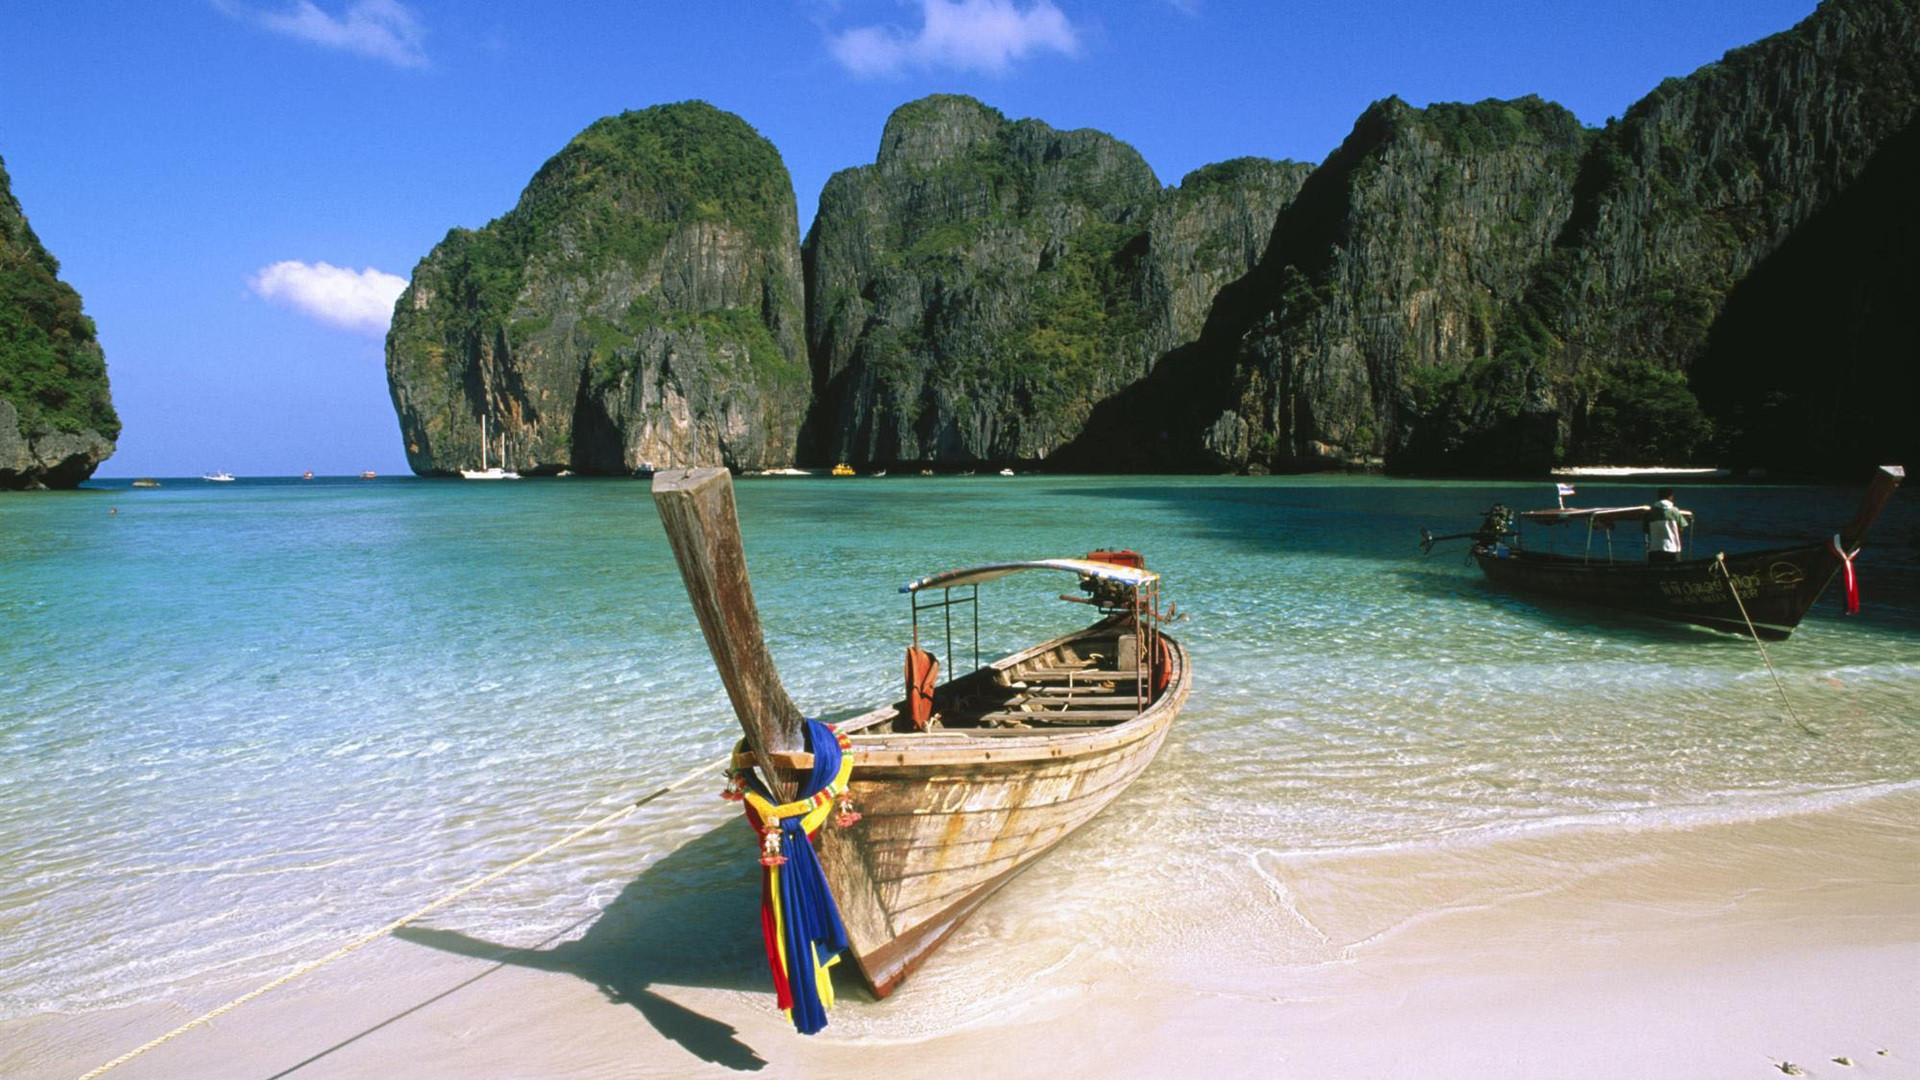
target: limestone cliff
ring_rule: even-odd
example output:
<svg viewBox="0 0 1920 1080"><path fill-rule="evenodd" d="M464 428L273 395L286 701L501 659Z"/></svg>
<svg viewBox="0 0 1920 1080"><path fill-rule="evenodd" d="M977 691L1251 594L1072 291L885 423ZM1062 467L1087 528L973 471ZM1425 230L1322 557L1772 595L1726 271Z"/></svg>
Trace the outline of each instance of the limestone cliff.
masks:
<svg viewBox="0 0 1920 1080"><path fill-rule="evenodd" d="M1831 385L1807 376L1810 336L1720 329L1730 297L1771 258L1769 296L1784 299L1779 282L1821 277L1781 268L1812 257L1830 272L1874 251L1878 302L1842 301L1854 321L1824 316L1807 302L1748 305L1743 326L1766 314L1826 328L1858 384L1910 387L1911 347L1888 354L1908 309L1885 283L1911 280L1913 262L1890 249L1886 238L1914 235L1912 198L1848 196L1873 168L1888 177L1912 175L1899 141L1915 122L1920 46L1913 0L1830 0L1800 25L1660 87L1601 132L1582 131L1563 110L1535 99L1413 109L1391 99L1372 107L1281 216L1260 266L1219 293L1199 341L1167 352L1144 383L1101 404L1084 433L1055 460L1083 467L1262 469L1379 462L1401 472L1536 473L1562 460L1672 462L1699 455L1757 462L1785 428L1797 431L1796 445L1849 445L1858 460L1898 457L1892 418L1868 439ZM1817 223L1819 242L1789 243Z"/></svg>
<svg viewBox="0 0 1920 1080"><path fill-rule="evenodd" d="M1721 430L1720 459L1727 464L1856 479L1880 463L1920 463L1920 425L1913 421L1914 402L1920 401L1920 204L1920 120L1915 120L1877 152L1856 181L1819 210L1733 288L1689 379Z"/></svg>
<svg viewBox="0 0 1920 1080"><path fill-rule="evenodd" d="M4 162L0 162L0 489L71 488L86 480L114 451L121 424L111 402L104 358L92 320L83 313L79 294L58 278L59 263L42 246L12 193Z"/></svg>
<svg viewBox="0 0 1920 1080"><path fill-rule="evenodd" d="M816 394L809 432L815 460L871 465L987 465L1040 462L1078 433L1095 404L1142 378L1156 354L1196 332L1213 289L1248 269L1276 213L1297 187L1306 167L1247 159L1203 170L1169 194L1134 150L1103 132L1056 130L1036 120L1012 120L971 98L941 94L903 106L890 117L874 164L838 172L827 184L806 247L809 340Z"/></svg>
<svg viewBox="0 0 1920 1080"><path fill-rule="evenodd" d="M1886 174L1911 173L1911 150L1892 149L1920 118L1920 8L1910 0L1829 0L1797 27L1729 54L1684 79L1670 79L1603 132L1582 165L1577 210L1500 344L1511 368L1550 370L1561 444L1578 457L1673 438L1673 425L1628 424L1612 401L1630 401L1635 416L1646 415L1645 387L1686 377L1719 430L1711 446L1723 459L1791 466L1782 444L1757 454L1769 438L1753 430L1755 389L1741 369L1798 370L1796 388L1819 387L1850 340L1889 338L1885 320L1911 319L1912 298L1869 308L1844 302L1862 321L1835 320L1836 308L1778 295L1775 315L1797 323L1817 322L1837 332L1812 351L1720 326L1732 296L1768 262L1777 276L1818 248L1830 266L1877 264L1890 236L1913 236L1920 211L1911 197L1856 197L1852 193L1878 161ZM1828 409L1816 417L1797 388L1778 402L1797 415L1798 447L1844 440L1859 449L1849 471L1874 465L1889 448L1863 446L1858 416ZM1877 396L1888 389L1882 376L1913 385L1911 337L1902 351L1860 358L1851 366ZM1715 332L1725 341L1745 338L1744 356L1721 355L1702 370ZM1811 226L1826 237L1810 244L1791 243ZM1881 432L1911 430L1904 417ZM1853 253L1833 260L1834 244ZM1859 212L1870 198L1877 212Z"/></svg>
<svg viewBox="0 0 1920 1080"><path fill-rule="evenodd" d="M1149 380L1107 404L1064 459L1087 467L1103 461L1130 468L1213 469L1295 469L1379 459L1409 441L1432 370L1455 370L1489 356L1500 311L1519 296L1571 210L1574 168L1587 135L1564 108L1528 98L1416 109L1391 98L1368 109L1343 145L1311 174L1279 216L1259 265L1219 293L1198 339L1165 355Z"/></svg>
<svg viewBox="0 0 1920 1080"><path fill-rule="evenodd" d="M488 430L489 458L527 472L627 473L644 465L723 465L745 470L792 465L808 397L796 210L791 182L776 150L739 118L697 101L606 117L587 128L538 171L512 211L478 231L455 229L418 266L397 304L387 343L389 384L413 471L439 475L480 465L482 418Z"/></svg>
<svg viewBox="0 0 1920 1080"><path fill-rule="evenodd" d="M1213 301L1221 290L1257 265L1270 240L1278 213L1293 200L1313 168L1310 164L1254 158L1239 158L1201 168L1184 177L1178 187L1165 192L1149 216L1142 262L1141 297L1150 315L1148 346L1157 355L1199 338Z"/></svg>
<svg viewBox="0 0 1920 1080"><path fill-rule="evenodd" d="M429 473L477 463L484 417L521 468L619 473L645 462L968 467L1206 471L1367 467L1407 473L1537 473L1556 463L1681 463L1690 459L1843 472L1920 449L1902 407L1912 394L1920 126L1920 0L1828 0L1800 25L1663 84L1602 130L1537 97L1415 108L1393 97L1372 105L1320 166L1241 159L1207 167L1164 189L1137 152L1110 135L1009 118L970 97L938 95L901 106L887 121L874 162L832 176L802 249L779 156L741 121L703 105L665 106L596 123L543 169L512 212L478 232L455 230L418 269L396 312L388 349L393 391L415 470Z"/></svg>

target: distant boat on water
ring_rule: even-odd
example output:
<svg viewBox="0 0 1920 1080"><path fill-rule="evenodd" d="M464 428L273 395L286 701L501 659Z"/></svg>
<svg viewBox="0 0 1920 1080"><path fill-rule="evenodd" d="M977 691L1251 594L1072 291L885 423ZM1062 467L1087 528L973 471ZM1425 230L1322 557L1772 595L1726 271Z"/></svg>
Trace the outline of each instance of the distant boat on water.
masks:
<svg viewBox="0 0 1920 1080"><path fill-rule="evenodd" d="M377 473L373 470L364 470L359 475L360 478L364 480L371 480L377 478Z"/></svg>
<svg viewBox="0 0 1920 1080"><path fill-rule="evenodd" d="M469 480L497 480L520 479L520 475L515 471L497 466L489 467L487 463L488 440L486 416L481 416L482 436L481 445L482 457L481 468L477 470L461 469L460 473L463 478ZM503 433L503 443L502 458L505 459L505 437Z"/></svg>
<svg viewBox="0 0 1920 1080"><path fill-rule="evenodd" d="M218 471L201 475L204 481L215 482L234 482L236 478L233 474L223 471Z"/></svg>
<svg viewBox="0 0 1920 1080"><path fill-rule="evenodd" d="M160 482L156 479L148 477L142 477L132 481L132 487L139 488L158 488L162 486Z"/></svg>
<svg viewBox="0 0 1920 1080"><path fill-rule="evenodd" d="M310 481L314 478L314 474L310 469L303 472L301 479Z"/></svg>

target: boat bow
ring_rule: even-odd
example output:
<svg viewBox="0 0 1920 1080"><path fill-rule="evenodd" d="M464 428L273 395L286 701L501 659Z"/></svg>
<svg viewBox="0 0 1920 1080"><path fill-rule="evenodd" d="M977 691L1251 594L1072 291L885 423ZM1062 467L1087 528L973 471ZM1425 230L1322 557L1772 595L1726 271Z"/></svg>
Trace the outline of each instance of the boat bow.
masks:
<svg viewBox="0 0 1920 1080"><path fill-rule="evenodd" d="M725 468L661 470L653 478L652 493L708 647L761 773L782 800L793 796L791 773L778 767L772 755L804 750L803 717L783 686L766 645L751 587L737 517L730 474Z"/></svg>

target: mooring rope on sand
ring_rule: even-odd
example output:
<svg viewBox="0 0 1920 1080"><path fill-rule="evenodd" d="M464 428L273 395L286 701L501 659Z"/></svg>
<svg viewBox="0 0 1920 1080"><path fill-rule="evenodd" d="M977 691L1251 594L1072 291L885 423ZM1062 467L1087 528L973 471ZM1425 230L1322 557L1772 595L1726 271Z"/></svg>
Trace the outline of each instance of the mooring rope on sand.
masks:
<svg viewBox="0 0 1920 1080"><path fill-rule="evenodd" d="M1764 645L1755 628L1740 596L1736 585L1726 564L1724 552L1718 552L1716 556L1716 561L1725 578L1734 599L1780 695L1790 718L1808 735L1820 734L1803 722L1795 713L1785 687L1773 666Z"/></svg>
<svg viewBox="0 0 1920 1080"><path fill-rule="evenodd" d="M324 967L416 920L469 894L503 876L609 825L657 799L730 764L733 757L730 753L719 762L706 765L590 824L582 827L539 850L529 854L340 947L325 956L310 962L212 1010L82 1075L78 1080L92 1080L132 1060L277 988Z"/></svg>

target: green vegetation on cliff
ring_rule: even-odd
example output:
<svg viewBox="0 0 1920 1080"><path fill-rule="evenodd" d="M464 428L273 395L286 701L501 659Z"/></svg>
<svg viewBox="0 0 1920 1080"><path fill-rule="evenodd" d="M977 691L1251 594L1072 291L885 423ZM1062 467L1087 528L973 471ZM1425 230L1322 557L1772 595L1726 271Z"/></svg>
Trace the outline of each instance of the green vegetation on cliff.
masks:
<svg viewBox="0 0 1920 1080"><path fill-rule="evenodd" d="M1812 337L1783 327L1816 325L1848 342L1885 337L1884 321L1906 304L1870 305L1836 296L1853 318L1832 318L1835 306L1768 289L1774 331L1755 339L1720 327L1731 312L1751 316L1762 307L1729 308L1752 277L1777 282L1803 277L1788 266L1807 252L1824 261L1823 271L1872 283L1875 273L1855 275L1838 251L1877 252L1887 232L1912 229L1911 199L1884 199L1873 215L1828 213L1911 123L1920 104L1920 5L1910 0L1830 0L1797 27L1735 51L1683 78L1668 78L1598 134L1579 166L1573 213L1515 312L1502 322L1495 353L1511 370L1540 372L1561 431L1555 454L1578 461L1682 462L1697 457L1844 472L1878 462L1866 448L1845 469L1823 452L1787 451L1788 440L1752 437L1784 416L1795 416L1796 448L1808 441L1863 447L1862 433L1831 408L1791 408L1796 392L1782 392L1774 408L1753 388L1820 382L1779 375L1821 349L1801 349L1785 365L1772 360L1788 340ZM1824 219L1830 226L1816 245L1792 240ZM1713 343L1737 340L1746 346L1737 360ZM1742 370L1767 369L1761 379L1741 379ZM1852 365L1863 374L1882 366L1869 361ZM1553 459L1534 457L1524 467L1543 468Z"/></svg>
<svg viewBox="0 0 1920 1080"><path fill-rule="evenodd" d="M510 463L522 469L622 473L648 461L760 468L790 464L808 394L796 217L791 181L776 149L741 119L701 102L684 102L603 118L582 131L536 173L513 209L480 230L455 229L419 266L398 305L388 339L389 377L415 471L444 473L478 459L480 421L507 443Z"/></svg>
<svg viewBox="0 0 1920 1080"><path fill-rule="evenodd" d="M120 432L120 422L110 400L106 368L92 320L83 313L79 293L58 279L58 263L39 242L12 193L9 175L0 161L0 398L13 404L22 434L45 430L73 433L91 430L111 442Z"/></svg>
<svg viewBox="0 0 1920 1080"><path fill-rule="evenodd" d="M1135 150L1099 131L1059 131L1035 120L1013 120L969 97L936 95L898 108L889 119L875 164L841 172L828 183L805 253L809 277L809 334L816 377L815 457L859 463L1033 461L1046 457L1078 433L1095 404L1140 378L1163 343L1196 331L1206 302L1188 295L1195 279L1208 290L1245 272L1304 167L1245 158L1199 171L1178 189L1164 190Z"/></svg>
<svg viewBox="0 0 1920 1080"><path fill-rule="evenodd" d="M1025 216L1039 187L1032 165L1003 152L975 151L942 177L948 183L978 184L999 205L982 217L937 223L904 237L905 248L879 258L885 270L930 283L959 285L971 294L967 300L1006 303L1016 309L1005 319L984 318L974 303L965 325L946 325L953 335L914 343L921 356L937 352L947 376L986 386L1021 388L1024 418L1053 429L1071 428L1098 393L1115 358L1138 353L1146 315L1132 288L1143 226L1103 220L1112 208L1099 202L1097 191L1070 189L1079 225L1063 232ZM1041 253L1026 266L981 265L980 254L997 246ZM902 356L894 355L892 364L898 372Z"/></svg>
<svg viewBox="0 0 1920 1080"><path fill-rule="evenodd" d="M1241 365L1252 368L1233 407L1251 428L1247 458L1271 469L1385 458L1396 469L1458 452L1491 431L1508 440L1536 427L1538 389L1521 365L1500 364L1490 353L1494 332L1565 219L1571 176L1588 134L1566 109L1533 97L1415 108L1393 97L1371 106L1282 217L1252 304L1243 308L1238 347ZM1215 454L1232 461L1236 448L1217 445Z"/></svg>
<svg viewBox="0 0 1920 1080"><path fill-rule="evenodd" d="M1875 154L1859 181L1826 205L1733 291L1689 380L1715 418L1717 459L1727 464L1856 479L1878 464L1920 462L1920 426L1913 422L1914 403L1920 400L1920 303L1920 209L1912 195L1920 186L1920 117Z"/></svg>
<svg viewBox="0 0 1920 1080"><path fill-rule="evenodd" d="M480 231L452 229L441 248L447 284L474 325L507 323L529 273L537 269L591 279L611 267L645 267L658 258L674 231L691 222L721 223L745 231L751 244L764 250L778 246L782 232L781 213L792 204L791 182L775 148L737 118L702 102L685 102L604 118L589 126L537 172L513 210Z"/></svg>
<svg viewBox="0 0 1920 1080"><path fill-rule="evenodd" d="M887 121L874 162L832 176L805 244L789 259L790 190L776 154L742 122L704 106L671 106L597 123L540 171L514 211L480 232L455 231L419 272L396 317L389 353L447 368L442 401L407 401L402 415L484 415L554 432L537 414L572 407L606 447L671 430L689 408L683 377L711 378L695 396L733 437L800 401L807 425L794 443L809 464L1045 462L1057 468L1235 470L1379 467L1406 473L1534 474L1558 463L1821 462L1880 456L1911 386L1914 130L1920 113L1920 0L1826 0L1801 25L1661 84L1602 130L1535 96L1416 108L1392 96L1370 105L1340 148L1317 167L1244 158L1208 165L1166 190L1134 149L1107 134L1011 119L971 97L938 94L900 106ZM802 266L804 275L740 270L739 249ZM1875 388L1864 408L1849 401L1849 384Z"/></svg>

